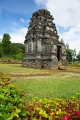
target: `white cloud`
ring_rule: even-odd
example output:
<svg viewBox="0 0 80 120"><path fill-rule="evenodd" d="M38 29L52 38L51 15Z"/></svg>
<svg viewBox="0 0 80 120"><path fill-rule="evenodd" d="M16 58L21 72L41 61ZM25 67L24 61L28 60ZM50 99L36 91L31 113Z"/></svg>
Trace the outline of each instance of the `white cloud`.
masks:
<svg viewBox="0 0 80 120"><path fill-rule="evenodd" d="M7 33L9 34L11 38L10 41L13 43L24 43L25 37L27 33L27 28L23 27L25 28L18 28L20 29L12 28L12 32L11 33ZM4 36L0 34L0 40L2 40L2 36Z"/></svg>
<svg viewBox="0 0 80 120"><path fill-rule="evenodd" d="M26 32L27 34L27 28L23 27L25 28L21 28L19 29L13 28L12 32L13 31L12 33L10 33L11 39L11 41L14 43L24 43Z"/></svg>
<svg viewBox="0 0 80 120"><path fill-rule="evenodd" d="M80 24L79 26L73 27L70 28L69 31L62 34L60 34L60 38L63 38L65 41L65 43L69 43L70 48L72 49L76 49L77 53L78 52L80 51Z"/></svg>
<svg viewBox="0 0 80 120"><path fill-rule="evenodd" d="M80 9L80 1L78 0L73 0L75 1L71 0L36 0L34 1L38 4L44 4L47 10L49 10L55 19L54 19L57 25L65 27L73 26L74 25L78 25L80 22L79 20L80 16L80 11L79 13Z"/></svg>
<svg viewBox="0 0 80 120"><path fill-rule="evenodd" d="M65 41L70 44L69 45L73 50L74 48L78 51L80 51L80 46L79 48L80 40L80 0L35 0L35 2L39 5L43 5L41 4L45 5L45 8L50 11L50 12L53 16L54 18L54 22L57 26L57 30L59 26L63 27L65 30L66 31L68 29L68 31L67 31L68 32L63 32L63 34L59 33L61 39L62 38L63 38L65 43Z"/></svg>
<svg viewBox="0 0 80 120"><path fill-rule="evenodd" d="M0 35L0 43L2 39L2 35Z"/></svg>
<svg viewBox="0 0 80 120"><path fill-rule="evenodd" d="M23 23L26 21L22 18L18 19Z"/></svg>

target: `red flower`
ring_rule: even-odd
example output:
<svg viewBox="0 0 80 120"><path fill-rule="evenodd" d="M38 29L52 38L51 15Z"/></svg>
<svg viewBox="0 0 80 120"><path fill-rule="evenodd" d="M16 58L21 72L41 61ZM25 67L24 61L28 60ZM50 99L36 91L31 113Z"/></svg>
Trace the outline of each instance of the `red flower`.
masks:
<svg viewBox="0 0 80 120"><path fill-rule="evenodd" d="M77 111L76 114L79 119L80 117L80 111Z"/></svg>
<svg viewBox="0 0 80 120"><path fill-rule="evenodd" d="M71 117L69 115L65 114L63 118L59 119L62 120L71 120Z"/></svg>

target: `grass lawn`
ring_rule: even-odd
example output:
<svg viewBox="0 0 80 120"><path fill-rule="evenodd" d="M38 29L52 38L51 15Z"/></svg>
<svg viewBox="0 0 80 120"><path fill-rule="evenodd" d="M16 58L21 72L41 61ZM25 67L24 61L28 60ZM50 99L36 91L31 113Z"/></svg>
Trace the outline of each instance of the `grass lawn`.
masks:
<svg viewBox="0 0 80 120"><path fill-rule="evenodd" d="M28 73L26 72L31 73L37 73L35 72L39 73L45 71L43 70L30 68L25 68L21 66L23 65L19 64L4 64L0 63L0 72L9 73Z"/></svg>
<svg viewBox="0 0 80 120"><path fill-rule="evenodd" d="M70 97L75 95L78 92L80 92L80 73L62 72L58 72L60 73L51 73L51 75L45 76L37 76L21 77L13 77L11 78L12 82L20 87L20 89L24 90L26 95L26 97L29 101L30 100L36 96L40 98L45 98L43 97L52 98L56 98L54 97L63 98L70 98ZM0 64L0 72L9 73L27 73L25 72L30 73L39 73L44 72L45 74L45 70L34 69L28 68L23 68L22 69L21 64Z"/></svg>
<svg viewBox="0 0 80 120"><path fill-rule="evenodd" d="M13 83L18 85L22 90L24 90L27 96L27 100L28 99L30 100L36 96L38 96L38 98L45 98L43 97L52 98L58 97L61 98L70 98L70 97L75 95L78 92L80 92L80 78L73 77L70 75L71 76L67 76L65 73L64 78L61 73L61 77L57 75L47 76L39 76L41 77L37 76L33 77L16 78L12 78Z"/></svg>

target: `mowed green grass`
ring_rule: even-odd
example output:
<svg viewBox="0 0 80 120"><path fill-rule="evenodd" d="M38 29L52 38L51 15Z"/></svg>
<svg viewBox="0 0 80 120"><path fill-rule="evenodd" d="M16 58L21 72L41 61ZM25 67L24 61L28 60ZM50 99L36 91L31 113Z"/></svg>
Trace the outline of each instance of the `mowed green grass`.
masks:
<svg viewBox="0 0 80 120"><path fill-rule="evenodd" d="M39 78L39 76L23 78L12 78L13 83L19 86L21 89L25 91L26 97L26 98L30 100L36 96L40 99L41 98L47 97L48 98L72 98L70 97L76 95L76 93L80 92L80 78L73 77L71 76L67 76L66 78L66 73L63 77L61 73L61 78L59 75L57 78L57 75L47 76L40 76Z"/></svg>
<svg viewBox="0 0 80 120"><path fill-rule="evenodd" d="M4 64L0 63L0 72L9 73L39 73L45 71L43 70L38 69L28 68L22 67L22 64Z"/></svg>
<svg viewBox="0 0 80 120"><path fill-rule="evenodd" d="M27 95L24 97L29 100L33 100L31 99L37 96L40 100L40 98L48 97L46 98L70 98L72 96L76 95L76 93L80 92L80 73L74 73L60 72L58 73L51 73L51 75L45 76L37 76L21 77L12 77L11 79L13 83L14 84L18 86L22 91L23 89L25 93L23 94ZM46 71L44 70L35 69L27 68L23 68L22 69L21 64L0 64L0 72L11 73L27 73L25 72L32 73L42 73Z"/></svg>

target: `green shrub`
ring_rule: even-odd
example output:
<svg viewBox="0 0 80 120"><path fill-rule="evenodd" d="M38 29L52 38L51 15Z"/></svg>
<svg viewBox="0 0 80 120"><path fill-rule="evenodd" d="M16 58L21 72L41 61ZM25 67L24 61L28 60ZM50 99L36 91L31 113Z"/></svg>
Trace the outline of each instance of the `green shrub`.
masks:
<svg viewBox="0 0 80 120"><path fill-rule="evenodd" d="M29 113L28 117L27 115L28 120L80 120L80 104L79 95L78 98L74 97L73 97L70 99L62 99L64 100L60 99L55 98L57 99L46 99L48 98L40 99L41 100L36 99L30 102L29 100L26 105L27 106L27 110Z"/></svg>
<svg viewBox="0 0 80 120"><path fill-rule="evenodd" d="M68 65L71 67L80 67L80 64L78 63L72 63Z"/></svg>
<svg viewBox="0 0 80 120"><path fill-rule="evenodd" d="M80 63L76 66L80 67Z"/></svg>
<svg viewBox="0 0 80 120"><path fill-rule="evenodd" d="M6 75L2 73L0 73L0 120L21 120L25 117L23 116L26 116L26 112L23 99L22 100L23 92L19 90L18 92L18 89L12 84L11 83L9 75Z"/></svg>
<svg viewBox="0 0 80 120"><path fill-rule="evenodd" d="M24 56L24 54L22 53L17 54L15 55L15 59L22 60Z"/></svg>

